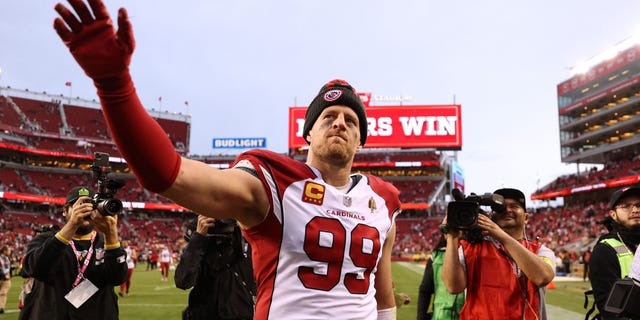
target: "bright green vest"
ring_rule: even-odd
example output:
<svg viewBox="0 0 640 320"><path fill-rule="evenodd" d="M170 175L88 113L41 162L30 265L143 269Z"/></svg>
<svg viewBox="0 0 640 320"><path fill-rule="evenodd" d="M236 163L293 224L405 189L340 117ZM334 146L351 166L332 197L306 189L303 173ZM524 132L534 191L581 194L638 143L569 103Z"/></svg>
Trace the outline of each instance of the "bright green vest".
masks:
<svg viewBox="0 0 640 320"><path fill-rule="evenodd" d="M617 257L619 261L621 274L620 278L624 278L629 275L632 262L634 256L632 252L626 247L626 245L616 238L609 238L601 240L601 242L606 244L613 248L616 252Z"/></svg>
<svg viewBox="0 0 640 320"><path fill-rule="evenodd" d="M442 279L442 269L445 252L437 250L432 253L432 264L434 275L434 289L433 312L433 320L440 320L459 319L459 315L465 300L463 293L457 294L451 294L447 291Z"/></svg>

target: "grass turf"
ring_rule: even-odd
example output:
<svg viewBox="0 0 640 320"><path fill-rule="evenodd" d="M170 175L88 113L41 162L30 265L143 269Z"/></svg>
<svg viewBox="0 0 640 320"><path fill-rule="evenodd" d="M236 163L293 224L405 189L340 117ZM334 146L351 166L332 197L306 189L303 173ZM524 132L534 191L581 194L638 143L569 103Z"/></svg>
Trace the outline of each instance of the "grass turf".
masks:
<svg viewBox="0 0 640 320"><path fill-rule="evenodd" d="M181 312L186 306L188 298L188 292L175 288L172 270L168 282L162 282L160 273L158 269L146 271L146 265L140 264L133 274L130 295L126 297L119 297L120 319L125 320L144 320L159 319L168 320L181 319ZM407 293L411 298L411 303L398 308L398 320L416 319L418 292L418 288L422 279L424 268L418 263L393 263L392 267L394 279L397 291ZM576 313L585 314L583 306L584 298L583 292L591 287L589 283L580 281L568 281L566 282L555 282L556 288L552 290L547 290L547 303ZM14 276L5 309L5 314L0 315L0 319L14 320L18 318L18 296L22 282L22 278ZM120 289L115 287L116 292Z"/></svg>

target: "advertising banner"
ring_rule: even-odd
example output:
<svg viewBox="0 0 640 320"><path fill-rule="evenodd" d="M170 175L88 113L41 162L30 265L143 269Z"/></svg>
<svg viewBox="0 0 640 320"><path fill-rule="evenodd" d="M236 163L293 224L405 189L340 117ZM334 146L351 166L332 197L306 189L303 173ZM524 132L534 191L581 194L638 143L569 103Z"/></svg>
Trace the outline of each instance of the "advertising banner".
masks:
<svg viewBox="0 0 640 320"><path fill-rule="evenodd" d="M213 138L212 143L212 149L247 149L262 148L266 148L267 146L266 138Z"/></svg>
<svg viewBox="0 0 640 320"><path fill-rule="evenodd" d="M370 148L404 147L419 148L435 148L457 150L462 148L462 138L461 109L460 105L413 105L411 106L377 106L366 108L368 127L368 136L365 147ZM289 107L289 148L296 148L308 146L302 135L306 107Z"/></svg>

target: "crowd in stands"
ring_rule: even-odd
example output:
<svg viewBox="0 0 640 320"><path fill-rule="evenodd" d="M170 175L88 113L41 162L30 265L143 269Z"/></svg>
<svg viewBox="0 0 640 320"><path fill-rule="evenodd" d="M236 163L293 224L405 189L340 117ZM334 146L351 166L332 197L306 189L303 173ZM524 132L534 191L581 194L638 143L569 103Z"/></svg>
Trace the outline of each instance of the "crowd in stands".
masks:
<svg viewBox="0 0 640 320"><path fill-rule="evenodd" d="M56 172L48 171L18 170L11 168L0 166L0 191L33 194L51 197L64 197L67 191L73 187L79 185L83 185L90 186L94 184L91 174L87 171L80 171ZM125 185L117 194L119 199L124 201L139 202L164 203L173 203L169 199L147 191L131 175L130 179L124 179Z"/></svg>
<svg viewBox="0 0 640 320"><path fill-rule="evenodd" d="M599 183L609 180L627 176L640 174L640 154L630 159L627 158L616 161L611 161L605 165L600 171L596 166L586 171L579 174L571 174L560 176L550 183L536 191L535 194L540 194L551 191L556 191L574 187Z"/></svg>
<svg viewBox="0 0 640 320"><path fill-rule="evenodd" d="M194 214L173 212L153 211L154 212L140 213L124 212L119 217L118 229L121 240L128 240L130 244L140 252L148 252L159 251L161 246L166 246L177 257L185 244L183 238L185 225L189 224L196 217ZM27 245L32 238L39 232L45 231L52 226L63 226L65 222L62 216L60 207L42 205L35 209L31 206L12 205L10 210L6 210L7 206L0 203L0 244L7 245L12 248L12 267L18 270L22 256L26 251Z"/></svg>
<svg viewBox="0 0 640 320"><path fill-rule="evenodd" d="M582 252L592 245L599 235L606 232L605 226L598 223L603 220L608 211L606 203L591 203L578 206L567 206L555 208L544 208L533 211L528 224L527 233L528 239L537 239L556 252L563 266L560 270L566 271L569 266L578 262ZM129 240L131 244L141 252L150 248L155 248L162 244L166 244L175 255L179 254L183 245L184 225L196 216L188 213L160 211L139 211L137 212L125 212L121 215L119 232L122 238ZM400 259L423 260L435 247L441 234L439 228L442 218L416 214L406 216L402 213L397 221L397 235L394 247L394 256ZM44 225L63 225L62 217L54 207L42 206L35 210L13 206L12 211L5 211L0 214L0 243L12 246L18 261L33 233L33 230ZM44 178L52 178L45 174Z"/></svg>
<svg viewBox="0 0 640 320"><path fill-rule="evenodd" d="M101 109L65 104L58 100L53 100L49 102L19 97L0 95L0 129L4 129L4 135L18 135L22 139L11 139L11 144L23 145L34 149L81 154L91 154L96 151L109 153L117 156L119 154L109 134ZM158 121L178 150L186 151L190 126L189 122L159 118Z"/></svg>
<svg viewBox="0 0 640 320"><path fill-rule="evenodd" d="M43 102L0 95L0 125L2 142L33 149L65 152L87 155L99 150L117 156L118 152L110 137L100 110L64 104L60 101ZM590 203L581 205L539 209L529 219L527 234L530 239L538 239L557 253L562 271L570 271L570 266L579 261L581 255L606 228L599 223L607 212L606 203ZM184 225L196 218L194 214L160 211L131 211L123 214L119 224L119 234L138 250L142 261L150 261L160 246L165 245L177 256L184 245ZM434 152L403 152L362 152L357 154L354 163L431 162L433 166L406 169L388 168L365 168L369 173L388 178L400 191L402 203L425 203L442 181L443 172L439 165L440 155ZM0 244L7 244L13 248L15 267L19 265L20 258L37 229L47 225L64 225L59 208L44 205L35 209L13 204L9 211L0 201ZM68 189L78 184L92 185L92 176L87 172L59 172L35 170L20 170L0 166L0 191L59 197L64 197ZM401 214L397 221L397 235L394 247L394 257L422 261L435 246L441 234L439 228L442 217L429 217L425 215ZM635 158L608 162L601 171L595 167L583 173L562 176L535 192L542 193L595 183L640 173L640 155ZM124 201L155 203L172 203L168 199L145 190L132 176L118 193L118 198ZM184 149L189 137L189 124L186 122L158 119L175 146ZM228 158L220 164L231 163L234 159ZM218 163L215 157L206 163ZM401 177L418 178L409 181ZM293 154L294 159L304 154Z"/></svg>

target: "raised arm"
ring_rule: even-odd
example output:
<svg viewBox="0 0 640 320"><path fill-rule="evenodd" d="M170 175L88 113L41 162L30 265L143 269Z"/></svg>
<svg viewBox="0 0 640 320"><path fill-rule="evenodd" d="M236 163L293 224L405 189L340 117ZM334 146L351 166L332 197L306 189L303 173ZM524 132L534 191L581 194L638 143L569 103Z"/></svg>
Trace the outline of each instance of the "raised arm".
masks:
<svg viewBox="0 0 640 320"><path fill-rule="evenodd" d="M148 190L165 195L177 203L197 212L204 212L211 217L231 217L237 219L243 227L249 227L258 224L266 214L269 204L266 194L259 180L249 174L239 170L217 170L197 161L181 158L162 128L145 110L136 92L129 70L129 65L135 46L132 26L125 8L119 8L116 31L106 8L101 0L88 0L88 7L83 0L67 0L76 14L60 3L54 7L60 16L54 20L54 28L75 59L85 72L94 82L110 132L119 150L142 185Z"/></svg>
<svg viewBox="0 0 640 320"><path fill-rule="evenodd" d="M501 242L504 247L524 273L534 284L540 287L546 285L553 280L555 274L554 267L550 264L554 261L546 261L526 248L517 240L507 233L489 218L484 215L479 215L478 220L478 224L482 229L487 231L490 236Z"/></svg>

